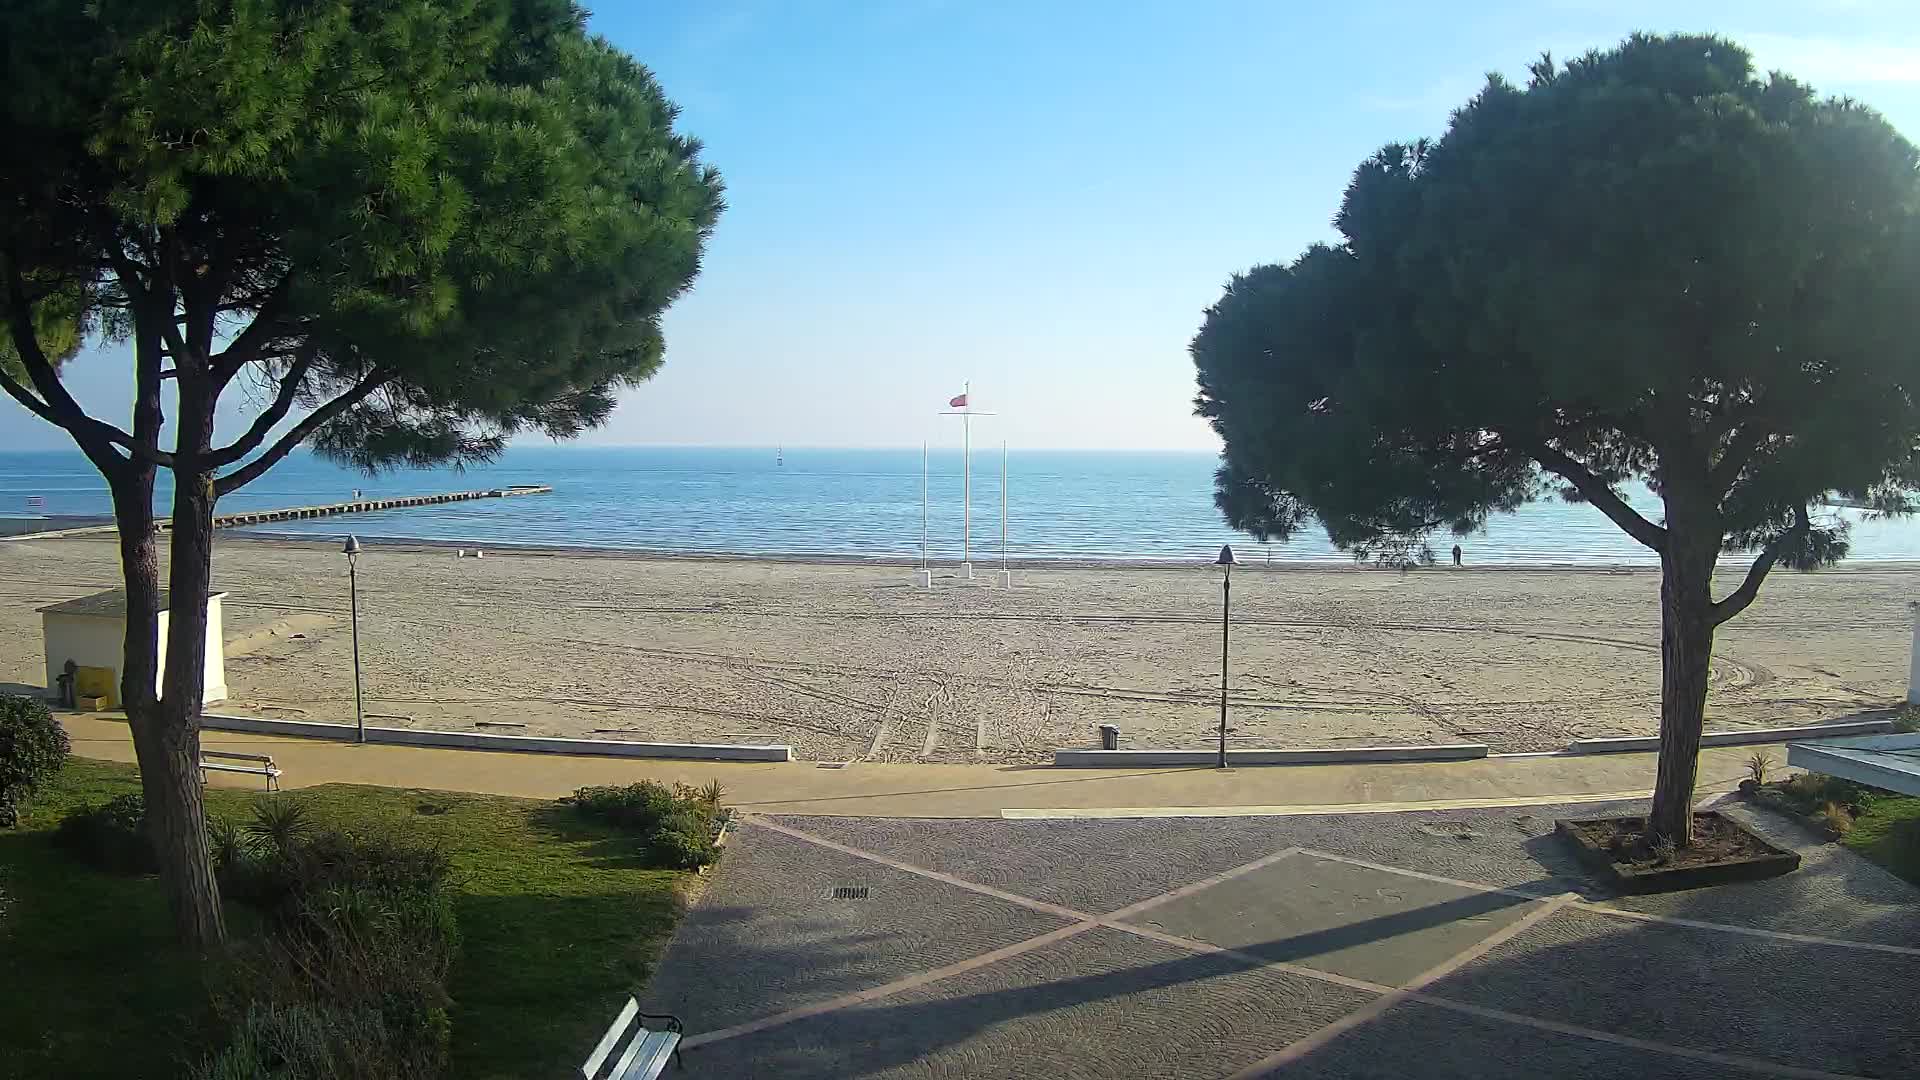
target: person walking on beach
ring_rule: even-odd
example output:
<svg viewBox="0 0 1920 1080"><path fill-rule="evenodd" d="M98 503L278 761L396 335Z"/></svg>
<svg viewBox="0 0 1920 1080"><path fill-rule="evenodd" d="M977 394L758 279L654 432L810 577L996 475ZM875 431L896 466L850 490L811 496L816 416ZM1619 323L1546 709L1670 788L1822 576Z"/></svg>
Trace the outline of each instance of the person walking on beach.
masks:
<svg viewBox="0 0 1920 1080"><path fill-rule="evenodd" d="M1455 567L1462 567L1462 549L1460 545L1456 544L1452 548L1452 560Z"/></svg>

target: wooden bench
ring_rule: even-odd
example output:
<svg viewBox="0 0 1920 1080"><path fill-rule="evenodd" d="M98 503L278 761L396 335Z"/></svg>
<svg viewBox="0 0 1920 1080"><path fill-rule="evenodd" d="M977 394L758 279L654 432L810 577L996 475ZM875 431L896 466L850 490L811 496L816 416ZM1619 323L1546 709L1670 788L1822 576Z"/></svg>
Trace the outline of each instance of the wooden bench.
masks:
<svg viewBox="0 0 1920 1080"><path fill-rule="evenodd" d="M270 756L264 755L208 750L202 749L199 766L202 771L202 782L206 780L205 773L210 770L250 774L264 776L267 791L277 791L281 771Z"/></svg>
<svg viewBox="0 0 1920 1080"><path fill-rule="evenodd" d="M630 997L581 1069L584 1080L651 1080L661 1075L670 1057L683 1068L679 1047L685 1028L674 1016L641 1013L636 1000ZM646 1021L664 1021L660 1027L649 1028ZM624 1046L623 1053L608 1066L609 1059Z"/></svg>

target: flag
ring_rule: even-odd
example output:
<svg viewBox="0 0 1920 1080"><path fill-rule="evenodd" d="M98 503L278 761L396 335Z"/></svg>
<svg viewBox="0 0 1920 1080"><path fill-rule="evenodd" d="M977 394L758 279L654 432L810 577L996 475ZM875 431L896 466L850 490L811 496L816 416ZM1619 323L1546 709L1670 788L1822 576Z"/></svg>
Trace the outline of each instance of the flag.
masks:
<svg viewBox="0 0 1920 1080"><path fill-rule="evenodd" d="M951 399L948 405L953 408L964 408L968 406L968 394L964 393Z"/></svg>

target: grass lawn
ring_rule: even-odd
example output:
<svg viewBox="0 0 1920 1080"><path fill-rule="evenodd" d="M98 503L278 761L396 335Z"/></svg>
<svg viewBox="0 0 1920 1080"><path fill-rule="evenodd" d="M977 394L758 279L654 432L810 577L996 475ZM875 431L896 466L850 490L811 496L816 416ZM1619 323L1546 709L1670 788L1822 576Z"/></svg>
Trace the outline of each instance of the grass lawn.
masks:
<svg viewBox="0 0 1920 1080"><path fill-rule="evenodd" d="M395 825L440 844L450 856L462 952L448 983L454 1003L452 1077L558 1077L577 1069L625 995L640 987L681 910L689 873L646 869L633 853L636 842L553 803L443 792L329 784L280 796L308 802L317 827ZM59 778L27 803L19 829L0 832L0 985L7 988L8 1007L0 1010L0 1079L106 1076L172 1078L222 1043L222 1033L207 1004L207 966L173 946L163 898L154 879L116 876L90 870L51 845L51 832L68 809L138 789L137 773L129 766L72 759ZM208 789L209 814L241 820L249 817L256 792ZM228 904L229 928L236 936L254 932L259 923L245 907Z"/></svg>
<svg viewBox="0 0 1920 1080"><path fill-rule="evenodd" d="M1869 812L1856 819L1853 828L1844 839L1846 846L1916 885L1920 885L1920 797L1887 795L1877 799Z"/></svg>

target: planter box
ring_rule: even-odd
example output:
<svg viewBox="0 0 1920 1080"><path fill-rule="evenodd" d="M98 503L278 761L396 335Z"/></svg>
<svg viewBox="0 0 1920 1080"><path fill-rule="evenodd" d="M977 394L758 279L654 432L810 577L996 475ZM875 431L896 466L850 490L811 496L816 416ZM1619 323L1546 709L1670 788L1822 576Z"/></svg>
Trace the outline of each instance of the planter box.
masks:
<svg viewBox="0 0 1920 1080"><path fill-rule="evenodd" d="M1556 821L1556 831L1570 842L1581 862L1619 892L1633 894L1671 891L1766 878L1788 873L1800 865L1800 854L1778 848L1736 822L1716 812L1696 812L1695 820L1708 819L1742 834L1750 850L1718 861L1679 866L1640 866L1615 861L1615 853L1595 841L1582 827L1620 823L1644 828L1644 817L1631 817Z"/></svg>

